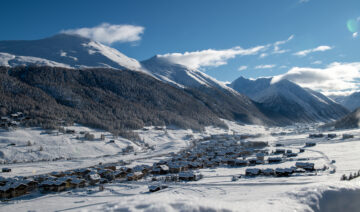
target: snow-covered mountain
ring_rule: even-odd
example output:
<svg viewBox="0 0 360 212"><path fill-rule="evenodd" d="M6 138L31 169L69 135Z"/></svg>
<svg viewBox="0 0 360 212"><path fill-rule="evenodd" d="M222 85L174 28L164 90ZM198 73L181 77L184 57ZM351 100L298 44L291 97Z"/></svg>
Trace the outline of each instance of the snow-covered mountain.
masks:
<svg viewBox="0 0 360 212"><path fill-rule="evenodd" d="M141 65L137 60L130 58L113 48L104 45L100 43L81 36L68 34L59 34L48 38L37 40L15 41L0 41L0 65L12 66L33 64L53 66L81 68L86 67L104 67L126 69L134 70L138 71L142 70Z"/></svg>
<svg viewBox="0 0 360 212"><path fill-rule="evenodd" d="M334 99L334 100L348 109L348 110L353 111L358 108L360 107L360 92L355 92L347 96L330 96L330 98Z"/></svg>
<svg viewBox="0 0 360 212"><path fill-rule="evenodd" d="M194 69L178 64L169 61L165 58L157 55L149 59L141 62L144 68L148 70L152 75L165 82L182 88L187 87L200 87L202 86L219 88L234 92L233 90L222 83L202 72L196 69Z"/></svg>
<svg viewBox="0 0 360 212"><path fill-rule="evenodd" d="M12 67L17 66L21 66L34 65L45 66L58 67L71 68L69 65L52 61L45 59L36 57L26 56L17 56L12 54L4 53L0 53L0 66L8 66Z"/></svg>
<svg viewBox="0 0 360 212"><path fill-rule="evenodd" d="M275 120L270 120L261 112L253 101L246 96L240 93L202 72L196 69L194 69L178 64L169 61L165 58L160 56L155 56L147 60L141 62L142 66L153 76L164 82L180 88L186 88L185 90L211 108L211 110L217 114L222 118L239 121L247 123L267 124L272 123L272 124L278 122Z"/></svg>
<svg viewBox="0 0 360 212"><path fill-rule="evenodd" d="M293 82L286 80L282 80L272 84L272 78L262 78L255 80L251 80L241 77L230 84L233 89L248 96L254 101L259 102L265 113L266 114L271 117L283 118L284 121L299 121L303 122L314 121L326 121L330 119L337 119L347 114L348 110L320 93L309 89L303 88Z"/></svg>

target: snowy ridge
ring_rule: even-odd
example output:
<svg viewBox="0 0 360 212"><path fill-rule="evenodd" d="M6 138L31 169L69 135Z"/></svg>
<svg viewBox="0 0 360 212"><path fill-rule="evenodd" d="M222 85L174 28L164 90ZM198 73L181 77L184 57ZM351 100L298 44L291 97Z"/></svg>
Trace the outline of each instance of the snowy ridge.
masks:
<svg viewBox="0 0 360 212"><path fill-rule="evenodd" d="M173 63L162 57L157 55L147 60L141 62L144 68L146 69L156 77L161 80L168 83L182 88L187 87L198 87L203 86L210 87L214 87L222 89L229 91L234 94L239 94L234 90L215 79L200 71L199 70L190 68L183 65Z"/></svg>
<svg viewBox="0 0 360 212"><path fill-rule="evenodd" d="M71 68L69 65L41 58L28 56L18 56L6 53L4 53L0 52L0 66L5 66L10 67L28 65L34 65L45 66L56 67Z"/></svg>
<svg viewBox="0 0 360 212"><path fill-rule="evenodd" d="M77 68L92 68L97 67L121 69L127 69L135 71L139 71L148 74L142 67L138 61L125 55L113 48L91 40L87 38L76 35L64 34L60 34L47 38L38 40L20 41L0 41L0 52L4 52L1 56L0 65L10 66L36 64L46 66L70 67Z"/></svg>
<svg viewBox="0 0 360 212"><path fill-rule="evenodd" d="M104 45L98 42L92 41L91 42L81 44L88 49L89 56L97 53L105 56L116 63L120 66L122 66L131 70L135 70L140 71L142 70L142 67L140 63L136 60L132 58L130 58L126 56L117 50L113 48ZM108 64L102 64L105 66Z"/></svg>

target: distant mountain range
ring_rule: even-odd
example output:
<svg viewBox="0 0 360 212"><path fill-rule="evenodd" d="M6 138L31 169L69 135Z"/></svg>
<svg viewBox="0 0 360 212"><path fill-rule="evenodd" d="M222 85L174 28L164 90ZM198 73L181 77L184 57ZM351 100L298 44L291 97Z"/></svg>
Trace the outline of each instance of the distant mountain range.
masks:
<svg viewBox="0 0 360 212"><path fill-rule="evenodd" d="M283 80L273 83L272 82L272 78L261 78L254 80L247 79L240 77L229 85L231 87L238 92L246 95L256 102L260 103L263 112L272 118L280 120L286 123L297 122L327 121L330 119L337 119L347 114L349 111L339 104L318 92L308 89L303 88L292 82L287 80Z"/></svg>
<svg viewBox="0 0 360 212"><path fill-rule="evenodd" d="M130 117L123 114L126 110L117 111L106 98L110 98L117 105L122 101L129 108L133 107L143 111L135 120L137 124L130 124L132 118L126 118L117 124L119 128L137 128L143 125L162 123L187 126L198 128L209 124L222 125L218 118L222 118L252 124L290 124L296 122L328 121L346 115L349 111L318 92L303 88L285 79L277 83L271 83L271 79L249 80L241 77L228 86L198 70L170 62L162 56L155 56L147 60L140 62L123 54L117 50L86 38L75 35L61 34L48 38L30 41L0 41L0 66L5 66L3 73L5 78L15 83L25 84L35 90L39 89L55 101L62 114L70 120L72 116L75 121L79 121L73 113L82 113L82 107L86 108L87 114L103 110L107 113L107 121L109 115L115 117ZM2 93L8 100L14 97L14 93L17 88L13 86L13 91L3 87L7 91ZM147 86L154 93L141 99L137 99L140 95ZM9 107L5 110L21 109L15 105L10 105L0 101L2 107ZM93 96L92 100L88 98L91 92L99 93L95 88L100 89L99 97ZM23 76L13 73L27 73L26 69L31 71L24 82ZM133 90L131 85L117 77L125 77L137 89ZM190 108L203 111L194 116ZM102 115L97 115L96 123L101 123ZM165 118L162 112L176 118ZM110 80L106 74L110 74L115 80ZM97 105L93 107L87 107L83 104ZM128 94L130 90L136 93L132 95ZM150 117L147 113L158 114ZM55 77L58 72L60 81ZM44 116L48 112L40 111ZM43 77L44 84L38 77ZM78 77L86 74L86 78ZM89 77L91 74L98 78ZM83 96L86 91L90 93ZM183 117L183 122L178 118ZM179 101L180 105L173 101ZM107 72L102 74L96 72Z"/></svg>
<svg viewBox="0 0 360 212"><path fill-rule="evenodd" d="M358 108L360 107L360 92L355 92L351 94L346 96L345 95L341 95L335 96L336 95L330 96L330 97L340 104L347 108L348 110L353 111Z"/></svg>

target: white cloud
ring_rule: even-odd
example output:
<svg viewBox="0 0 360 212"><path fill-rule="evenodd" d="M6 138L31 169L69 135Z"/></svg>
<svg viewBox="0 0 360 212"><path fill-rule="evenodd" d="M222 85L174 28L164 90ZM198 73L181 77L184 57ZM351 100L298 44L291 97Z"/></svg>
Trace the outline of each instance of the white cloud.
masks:
<svg viewBox="0 0 360 212"><path fill-rule="evenodd" d="M322 64L322 61L320 60L315 60L317 61L313 61L312 64L318 65Z"/></svg>
<svg viewBox="0 0 360 212"><path fill-rule="evenodd" d="M245 65L241 66L238 68L238 71L243 71L247 69L249 67L247 66L243 66Z"/></svg>
<svg viewBox="0 0 360 212"><path fill-rule="evenodd" d="M233 48L220 50L210 49L198 51L181 53L170 53L162 55L158 55L159 57L164 58L174 63L180 64L192 68L198 68L206 66L211 66L216 67L221 65L225 65L229 59L235 58L236 56L255 55L267 48L266 46L258 46L248 49L244 49L238 46Z"/></svg>
<svg viewBox="0 0 360 212"><path fill-rule="evenodd" d="M141 40L141 36L144 32L145 28L141 26L129 25L112 25L108 23L104 23L97 26L90 28L83 28L64 30L62 31L63 33L74 34L89 38L96 41L107 44L111 44L117 42L133 42Z"/></svg>
<svg viewBox="0 0 360 212"><path fill-rule="evenodd" d="M353 38L357 38L358 36L358 32L354 32L352 35Z"/></svg>
<svg viewBox="0 0 360 212"><path fill-rule="evenodd" d="M264 58L268 56L268 53L261 53L259 56L259 58Z"/></svg>
<svg viewBox="0 0 360 212"><path fill-rule="evenodd" d="M261 65L255 66L255 69L270 69L276 67L276 65L274 64L268 64L264 65Z"/></svg>
<svg viewBox="0 0 360 212"><path fill-rule="evenodd" d="M316 52L321 52L330 50L334 47L327 46L323 45L325 46L319 46L315 48L311 49L304 50L294 53L294 55L299 56L305 56L311 53Z"/></svg>
<svg viewBox="0 0 360 212"><path fill-rule="evenodd" d="M286 44L287 43L293 39L294 37L294 35L291 35L287 40L279 41L275 42L274 44L274 48L272 53L275 54L282 54L289 51L291 50L285 49L280 49L280 45Z"/></svg>
<svg viewBox="0 0 360 212"><path fill-rule="evenodd" d="M301 86L306 87L323 92L329 94L335 92L345 92L352 91L360 89L359 85L360 73L360 62L348 63L344 63L334 62L324 68L297 67L292 67L286 74L275 76L272 81L273 84L278 81L283 79L287 79L296 83Z"/></svg>

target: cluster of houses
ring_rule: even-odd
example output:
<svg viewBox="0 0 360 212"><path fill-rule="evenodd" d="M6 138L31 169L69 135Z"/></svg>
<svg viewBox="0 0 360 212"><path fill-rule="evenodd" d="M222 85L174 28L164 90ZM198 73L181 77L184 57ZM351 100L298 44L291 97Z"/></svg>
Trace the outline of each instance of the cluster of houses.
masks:
<svg viewBox="0 0 360 212"><path fill-rule="evenodd" d="M4 128L7 129L11 127L18 127L23 120L28 119L22 112L15 112L17 113L13 113L8 116L4 116L0 117L0 128Z"/></svg>
<svg viewBox="0 0 360 212"><path fill-rule="evenodd" d="M198 169L207 168L214 168L220 166L236 167L255 166L258 164L275 163L280 163L285 161L290 158L298 155L290 150L286 150L278 147L275 151L269 152L267 142L258 141L248 142L244 140L239 136L221 135L217 135L208 138L195 141L191 147L182 151L177 154L172 154L170 158L155 163L151 166L147 165L139 165L132 167L127 167L122 164L101 164L92 167L61 172L53 172L48 174L28 177L0 178L0 198L14 198L34 191L45 192L58 192L81 187L97 185L116 181L120 182L140 180L147 176L151 175L153 180L161 179L165 181L196 181L203 177L194 171ZM284 169L247 169L245 174L249 176L262 175L266 175L287 176L295 172L314 170L314 164L297 162L296 168ZM151 187L151 190L155 190L160 189ZM299 153L305 151L302 148Z"/></svg>
<svg viewBox="0 0 360 212"><path fill-rule="evenodd" d="M325 134L319 133L317 134L309 134L309 138L321 138L325 137ZM350 134L343 134L342 137L342 139L345 139L354 138L354 135ZM337 137L337 134L333 133L328 133L327 136L328 139L332 139Z"/></svg>
<svg viewBox="0 0 360 212"><path fill-rule="evenodd" d="M260 176L269 176L284 177L288 177L293 174L296 173L312 172L315 171L314 164L315 163L296 162L295 166L293 166L289 168L275 168L277 169L269 168L264 169L254 168L249 168L245 170L245 176L251 177Z"/></svg>

